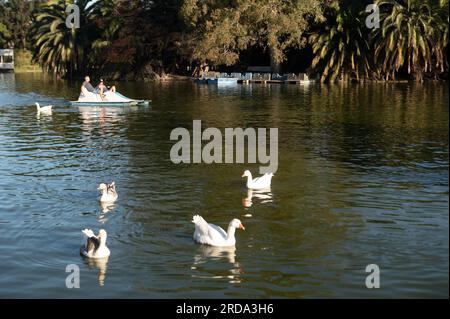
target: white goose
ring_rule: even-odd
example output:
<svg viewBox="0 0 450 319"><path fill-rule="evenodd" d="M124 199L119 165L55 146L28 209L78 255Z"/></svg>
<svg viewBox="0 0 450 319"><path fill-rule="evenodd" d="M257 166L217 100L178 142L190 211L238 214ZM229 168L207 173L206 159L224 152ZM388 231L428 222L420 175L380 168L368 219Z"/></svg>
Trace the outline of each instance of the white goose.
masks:
<svg viewBox="0 0 450 319"><path fill-rule="evenodd" d="M51 113L52 111L52 107L53 107L52 105L44 106L41 107L39 103L37 102L35 102L35 104L37 108L37 112L40 113Z"/></svg>
<svg viewBox="0 0 450 319"><path fill-rule="evenodd" d="M85 235L86 241L80 248L80 254L86 257L91 258L105 258L110 256L110 250L106 246L107 232L103 229L101 229L96 237L92 230L89 229L85 229L81 231Z"/></svg>
<svg viewBox="0 0 450 319"><path fill-rule="evenodd" d="M262 176L258 178L253 179L252 176L251 172L247 169L242 176L243 177L247 177L247 183L246 185L248 189L258 190L259 189L268 189L271 187L271 183L272 177L275 175L272 173L267 173Z"/></svg>
<svg viewBox="0 0 450 319"><path fill-rule="evenodd" d="M116 190L115 187L115 182L110 183L112 184L101 183L98 187L97 189L101 191L101 194L99 198L100 202L110 202L108 203L114 202L118 199L118 195Z"/></svg>
<svg viewBox="0 0 450 319"><path fill-rule="evenodd" d="M202 244L218 247L225 247L234 246L236 242L235 235L235 230L240 229L245 230L245 228L241 222L241 221L237 219L233 219L229 224L227 232L226 232L220 227L216 225L208 223L199 215L195 215L192 221L195 225L195 231L193 237L196 242Z"/></svg>

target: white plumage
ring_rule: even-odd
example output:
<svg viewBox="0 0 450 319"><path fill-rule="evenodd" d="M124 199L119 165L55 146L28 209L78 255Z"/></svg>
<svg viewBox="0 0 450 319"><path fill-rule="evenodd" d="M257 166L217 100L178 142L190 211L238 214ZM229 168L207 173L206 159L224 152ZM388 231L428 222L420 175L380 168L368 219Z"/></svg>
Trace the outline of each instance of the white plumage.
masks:
<svg viewBox="0 0 450 319"><path fill-rule="evenodd" d="M115 202L118 198L118 194L115 187L115 182L110 183L112 184L108 184L102 183L100 184L97 189L101 191L101 194L99 198L100 202L106 202L110 203Z"/></svg>
<svg viewBox="0 0 450 319"><path fill-rule="evenodd" d="M52 105L44 106L41 107L39 103L37 102L35 102L35 104L37 108L37 112L40 113L51 113L52 111L52 107L53 107Z"/></svg>
<svg viewBox="0 0 450 319"><path fill-rule="evenodd" d="M258 190L259 189L268 189L271 187L271 183L272 177L275 175L272 173L267 173L260 177L253 179L252 176L251 172L247 169L242 176L243 177L247 177L247 183L246 185L248 189Z"/></svg>
<svg viewBox="0 0 450 319"><path fill-rule="evenodd" d="M199 215L195 215L192 221L195 225L195 230L193 238L198 243L212 246L221 247L225 247L234 246L236 242L235 236L235 232L236 228L245 230L245 228L242 224L240 220L234 218L229 224L227 232L226 232L220 227L216 225L208 223Z"/></svg>
<svg viewBox="0 0 450 319"><path fill-rule="evenodd" d="M80 254L86 257L91 258L105 258L110 255L110 251L106 245L107 234L105 230L101 229L98 235L96 236L91 229L85 229L81 231L85 237L85 243L81 246L80 250Z"/></svg>

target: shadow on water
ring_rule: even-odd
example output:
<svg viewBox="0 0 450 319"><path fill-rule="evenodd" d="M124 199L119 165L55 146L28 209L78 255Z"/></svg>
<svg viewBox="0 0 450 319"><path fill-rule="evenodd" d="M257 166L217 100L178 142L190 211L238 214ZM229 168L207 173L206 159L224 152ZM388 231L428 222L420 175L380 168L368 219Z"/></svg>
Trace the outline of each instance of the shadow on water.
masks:
<svg viewBox="0 0 450 319"><path fill-rule="evenodd" d="M124 95L153 100L149 108L71 108L67 101L76 98L81 81L67 82L36 74L0 74L0 240L0 250L6 261L0 265L0 296L31 297L233 297L244 298L295 297L448 297L448 86L442 83L410 84L324 85L261 85L225 87L199 86L189 83L115 83ZM270 191L248 192L240 176L245 169L258 172L257 164L174 165L168 155L174 142L169 139L171 130L178 127L192 128L193 119L202 119L202 128L279 127L279 164ZM190 221L194 213L200 213L208 221L224 227L234 218L241 218L247 231L238 232L236 250L224 250L195 245L192 239L194 228ZM104 267L87 263L78 254L80 230L106 228L111 255ZM120 198L112 208L98 205L96 188L99 183L115 180ZM372 263L379 264L382 274L382 288L376 291L365 289L365 266ZM66 264L78 264L81 270L81 289L69 292L64 285ZM35 100L54 105L53 115L36 117Z"/></svg>

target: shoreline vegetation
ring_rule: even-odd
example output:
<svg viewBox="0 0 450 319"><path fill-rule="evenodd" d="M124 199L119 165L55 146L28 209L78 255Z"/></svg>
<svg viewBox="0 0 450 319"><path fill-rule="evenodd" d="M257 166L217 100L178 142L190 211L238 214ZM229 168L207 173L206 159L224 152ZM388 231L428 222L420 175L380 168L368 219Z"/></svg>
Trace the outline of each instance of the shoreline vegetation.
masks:
<svg viewBox="0 0 450 319"><path fill-rule="evenodd" d="M42 72L42 69L39 64L33 62L32 52L28 50L24 49L16 49L14 53L14 72L17 73L25 73Z"/></svg>
<svg viewBox="0 0 450 319"><path fill-rule="evenodd" d="M437 80L448 80L448 57L449 0L384 0L366 1L346 0L342 1L324 0L172 0L162 1L140 0L72 0L0 0L0 48L14 48L16 53L16 72L30 72L41 70L67 79L79 79L87 74L112 80L159 80L163 81L184 80L201 75L212 70L223 72L246 72L250 66L270 66L271 73L305 73L324 82L387 82ZM66 27L67 6L73 3L79 6L80 12L80 28L70 29ZM371 12L366 12L366 7L373 2L379 7L379 27L368 26L367 20Z"/></svg>

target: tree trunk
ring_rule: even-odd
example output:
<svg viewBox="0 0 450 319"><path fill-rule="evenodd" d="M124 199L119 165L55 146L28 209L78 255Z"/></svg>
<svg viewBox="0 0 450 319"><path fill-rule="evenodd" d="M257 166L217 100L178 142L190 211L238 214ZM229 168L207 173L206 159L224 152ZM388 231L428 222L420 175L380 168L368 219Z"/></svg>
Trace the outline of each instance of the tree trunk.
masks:
<svg viewBox="0 0 450 319"><path fill-rule="evenodd" d="M279 73L280 71L280 63L275 60L275 53L273 47L269 47L270 63L272 73Z"/></svg>

